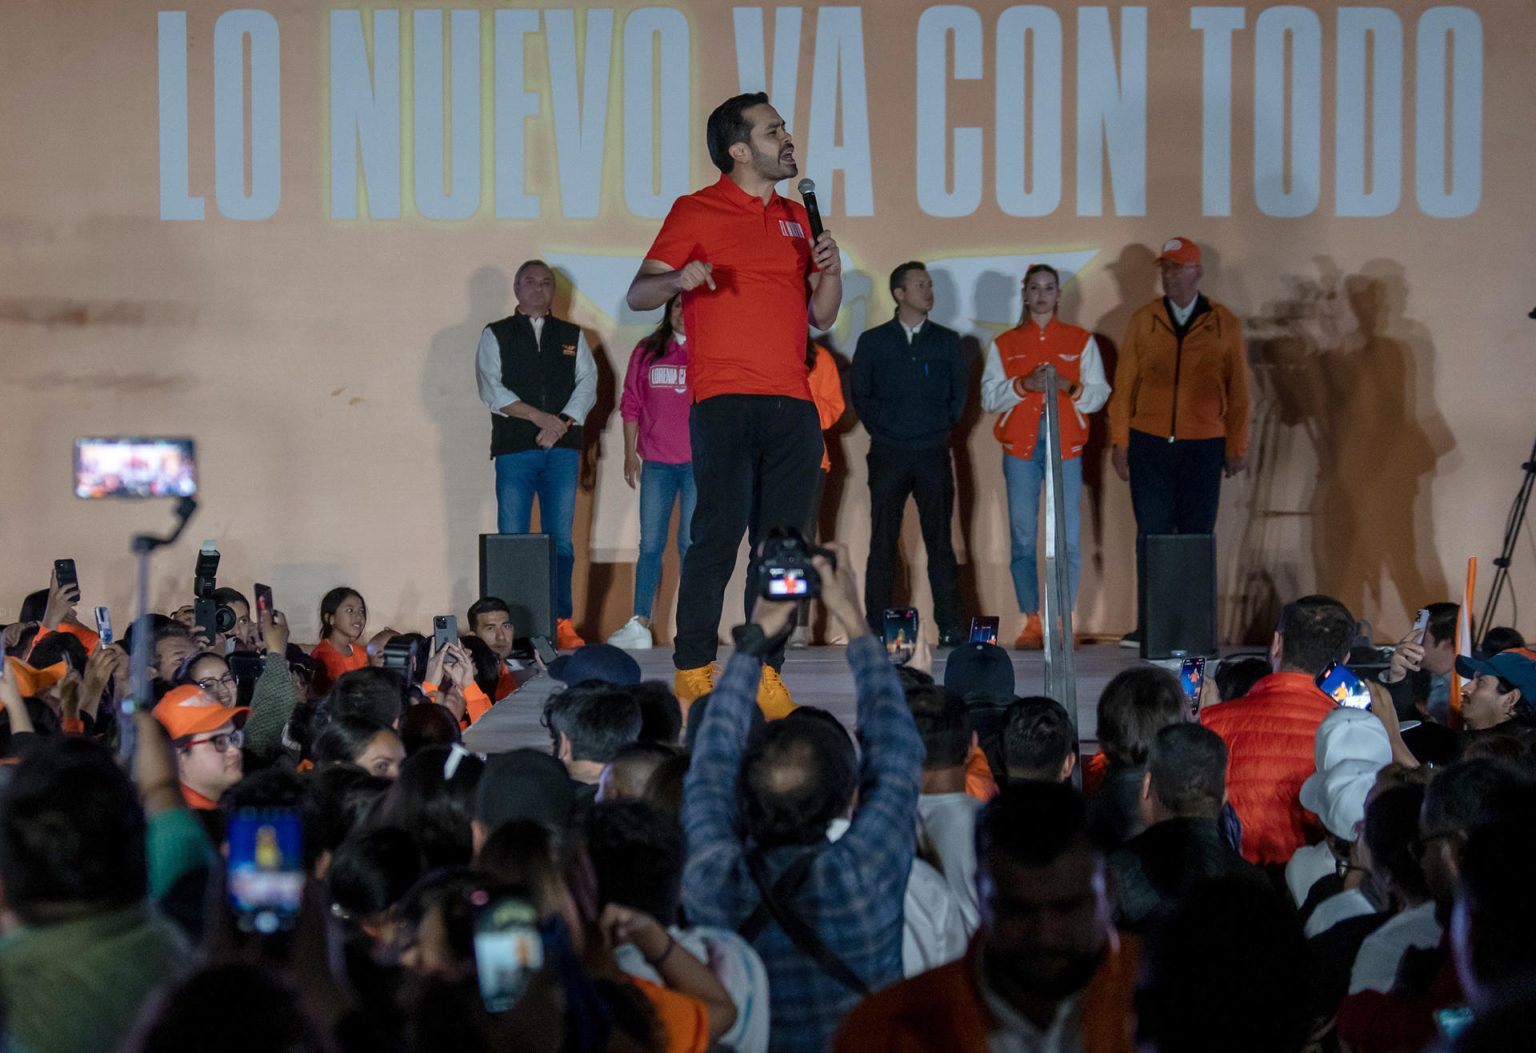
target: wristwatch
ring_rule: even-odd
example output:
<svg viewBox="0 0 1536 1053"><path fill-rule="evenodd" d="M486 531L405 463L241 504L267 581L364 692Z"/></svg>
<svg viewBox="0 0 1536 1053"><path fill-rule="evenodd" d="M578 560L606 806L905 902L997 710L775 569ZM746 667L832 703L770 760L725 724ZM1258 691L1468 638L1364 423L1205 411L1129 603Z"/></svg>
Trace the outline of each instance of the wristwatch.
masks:
<svg viewBox="0 0 1536 1053"><path fill-rule="evenodd" d="M574 418L564 413L558 415L560 420L564 422L568 426L573 426L577 423Z"/></svg>

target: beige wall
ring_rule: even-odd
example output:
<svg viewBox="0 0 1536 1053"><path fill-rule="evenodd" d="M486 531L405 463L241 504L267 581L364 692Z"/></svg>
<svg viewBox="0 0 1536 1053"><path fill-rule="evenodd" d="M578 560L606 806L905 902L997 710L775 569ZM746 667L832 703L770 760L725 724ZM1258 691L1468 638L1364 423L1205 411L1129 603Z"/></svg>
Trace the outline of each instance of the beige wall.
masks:
<svg viewBox="0 0 1536 1053"><path fill-rule="evenodd" d="M180 603L200 538L219 538L227 583L270 582L302 635L315 632L318 596L341 581L366 594L374 623L415 627L474 598L476 534L495 525L486 416L474 393L472 356L480 326L511 310L510 275L521 258L547 254L581 285L567 307L604 344L603 431L579 512L578 539L597 565L577 567L578 618L591 633L612 631L627 611L637 502L622 482L614 391L630 349L651 322L620 311L623 279L660 224L626 194L624 169L651 111L624 74L648 50L630 27L686 25L681 91L665 107L684 114L689 188L711 179L701 130L710 106L739 87L737 26L726 6L578 8L576 44L587 85L600 84L586 46L611 11L605 126L555 129L548 47L562 47L561 18L532 14L521 84L536 95L520 157L497 156L497 56L492 8L479 16L480 123L466 126L482 176L478 203L467 219L428 220L414 203L413 9L401 10L403 217L334 218L332 165L331 91L339 81L328 9L309 4L267 9L278 31L281 198L270 218L241 221L232 190L221 202L214 162L216 9L187 14L187 192L203 198L203 220L174 220L176 167L161 164L161 55L181 45L151 3L76 3L0 7L0 225L0 338L3 342L0 621L63 555L78 559L86 604L110 603L125 622L131 584L130 533L169 526L168 506L76 502L68 486L69 440L81 433L187 433L199 439L203 506L182 544L156 558L153 602ZM1374 63L1401 61L1402 83L1369 96L1401 103L1400 201L1385 216L1339 216L1337 106L1359 64L1334 59L1356 9L1316 4L1318 67L1308 67L1309 27L1282 35L1288 9L1249 6L1232 41L1231 103L1230 215L1214 215L1201 165L1207 135L1201 33L1181 3L1112 10L1119 85L1137 80L1123 56L1146 18L1145 178L1133 178L1139 150L1112 136L1099 216L1079 189L1080 46L1090 95L1110 77L1077 8L1059 4L1061 72L1043 82L1041 114L1060 113L1060 152L1045 137L1028 187L1005 162L999 189L998 79L1008 88L1020 57L996 47L1027 21L1038 45L1026 72L1051 71L1049 18L987 2L935 12L920 4L803 9L793 129L854 274L833 344L848 356L860 324L889 316L884 275L906 257L934 260L945 318L982 342L1016 318L1022 263L1047 256L1071 263L1063 316L1117 343L1132 308L1156 294L1152 247L1176 233L1207 245L1205 290L1246 319L1255 374L1254 473L1225 487L1219 531L1224 630L1233 637L1269 626L1274 597L1329 590L1392 635L1423 601L1458 594L1467 556L1483 556L1485 582L1536 426L1536 330L1528 320L1536 243L1529 224L1532 4L1523 0L1445 16L1420 3L1390 3L1403 39ZM1081 627L1119 633L1134 616L1129 493L1109 472L1101 433L1087 465ZM1012 613L999 451L977 409L963 445L962 561L981 610ZM1471 83L1481 122L1466 107L1445 120L1454 190L1477 192L1467 215L1429 216L1415 180L1440 175L1418 157L1438 88L1417 89L1447 16L1481 75ZM1301 175L1279 175L1269 159L1298 117L1255 127L1256 80L1277 54L1318 90L1319 152L1299 149ZM850 420L834 435L836 530L862 562L867 540L863 429ZM959 216L932 215L950 177L928 167L957 126L980 128L980 204ZM533 218L497 218L495 179L515 162L539 206ZM980 54L976 79L954 79L951 50L922 44L945 17L961 28L960 55ZM1298 217L1265 215L1308 184L1315 156L1317 205ZM1536 549L1522 541L1513 568L1518 593L1536 596ZM1042 216L1019 213L1056 171L1061 199ZM657 178L676 178L677 143L661 135ZM250 193L258 197L270 153L257 145ZM263 81L236 68L225 83L261 94ZM570 218L596 178L595 217ZM916 112L947 114L948 133L923 124ZM367 203L379 193L378 169L363 173ZM934 84L947 85L947 108L934 110Z"/></svg>

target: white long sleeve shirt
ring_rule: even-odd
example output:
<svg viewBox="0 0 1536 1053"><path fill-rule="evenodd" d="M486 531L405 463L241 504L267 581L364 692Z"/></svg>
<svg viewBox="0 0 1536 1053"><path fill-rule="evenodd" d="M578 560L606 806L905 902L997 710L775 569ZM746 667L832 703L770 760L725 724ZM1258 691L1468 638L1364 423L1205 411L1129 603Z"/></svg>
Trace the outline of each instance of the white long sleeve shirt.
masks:
<svg viewBox="0 0 1536 1053"><path fill-rule="evenodd" d="M1094 337L1090 334L1081 353L1078 382L1082 387L1072 405L1084 418L1104 407L1110 395L1111 388L1104 371L1101 356ZM1005 372L995 340L988 346L981 385L982 405L985 412L998 413L1008 410L1023 400L1013 388L1013 380Z"/></svg>
<svg viewBox="0 0 1536 1053"><path fill-rule="evenodd" d="M482 333L477 350L476 367L477 383L480 399L491 412L505 415L505 408L522 400L501 383L502 364L499 343L488 326ZM565 406L554 413L569 417L578 424L583 423L596 401L597 369L583 332L578 336L573 391ZM533 327L535 340L540 340L544 320L542 316L528 319Z"/></svg>

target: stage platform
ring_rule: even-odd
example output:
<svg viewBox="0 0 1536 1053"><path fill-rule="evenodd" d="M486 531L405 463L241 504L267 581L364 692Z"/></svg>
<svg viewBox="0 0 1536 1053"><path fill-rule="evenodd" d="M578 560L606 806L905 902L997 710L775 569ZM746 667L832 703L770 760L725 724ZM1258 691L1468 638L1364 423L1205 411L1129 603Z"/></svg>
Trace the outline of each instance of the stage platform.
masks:
<svg viewBox="0 0 1536 1053"><path fill-rule="evenodd" d="M525 684L523 688L494 707L465 733L465 744L472 750L488 753L501 752L521 747L550 748L549 732L539 723L545 698L563 686L544 675ZM827 709L851 726L854 714L854 683L842 646L821 646L788 652L782 675L795 701ZM1136 651L1109 642L1081 645L1075 653L1080 736L1089 745L1096 739L1095 710L1099 694L1114 674L1141 663ZM1017 695L1044 693L1044 658L1040 652L1012 652ZM674 671L670 646L634 653L647 679L661 679L671 684ZM933 674L942 683L947 651L936 651ZM724 644L719 652L722 660L730 654ZM1176 669L1178 663L1155 663Z"/></svg>

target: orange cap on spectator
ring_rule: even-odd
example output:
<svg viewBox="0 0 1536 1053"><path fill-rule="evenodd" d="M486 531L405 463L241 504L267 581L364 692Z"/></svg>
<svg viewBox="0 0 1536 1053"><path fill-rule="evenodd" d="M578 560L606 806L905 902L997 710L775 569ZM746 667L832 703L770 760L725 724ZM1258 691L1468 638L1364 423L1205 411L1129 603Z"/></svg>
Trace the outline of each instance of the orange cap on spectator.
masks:
<svg viewBox="0 0 1536 1053"><path fill-rule="evenodd" d="M193 684L172 688L154 708L153 715L165 728L171 739L176 740L214 731L249 712L249 707L226 707Z"/></svg>
<svg viewBox="0 0 1536 1053"><path fill-rule="evenodd" d="M41 670L33 667L14 656L7 656L5 660L7 668L7 675L16 682L19 693L23 698L35 696L62 680L68 673L68 664L62 660Z"/></svg>
<svg viewBox="0 0 1536 1053"><path fill-rule="evenodd" d="M1158 262L1167 261L1182 265L1201 264L1201 250L1195 242L1183 237L1174 237L1164 242L1158 257Z"/></svg>

